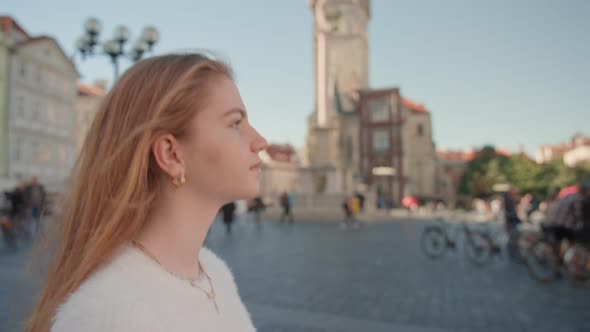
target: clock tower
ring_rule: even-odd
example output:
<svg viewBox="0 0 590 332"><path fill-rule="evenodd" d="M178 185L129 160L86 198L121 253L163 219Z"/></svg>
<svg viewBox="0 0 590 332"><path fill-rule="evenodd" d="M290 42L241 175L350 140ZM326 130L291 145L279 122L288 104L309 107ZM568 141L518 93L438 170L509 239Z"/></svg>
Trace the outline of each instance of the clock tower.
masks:
<svg viewBox="0 0 590 332"><path fill-rule="evenodd" d="M368 87L368 58L367 27L370 15L369 0L310 0L309 4L314 16L315 86L317 121L320 127L328 126L331 117L330 113L335 107L333 94L335 89L339 90L341 107L343 112L353 112L358 96L357 90Z"/></svg>
<svg viewBox="0 0 590 332"><path fill-rule="evenodd" d="M307 183L313 183L313 192L318 193L341 194L354 190L358 172L358 119L356 110L359 90L368 88L368 44L367 27L370 16L370 0L309 0L308 4L314 19L313 40L314 44L315 104L313 115L308 118L308 128L305 151L310 179Z"/></svg>

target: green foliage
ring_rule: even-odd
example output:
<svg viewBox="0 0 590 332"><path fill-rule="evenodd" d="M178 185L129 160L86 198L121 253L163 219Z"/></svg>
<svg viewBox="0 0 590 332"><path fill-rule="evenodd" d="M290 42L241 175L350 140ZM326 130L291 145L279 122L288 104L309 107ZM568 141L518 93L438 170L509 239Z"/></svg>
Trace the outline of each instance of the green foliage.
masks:
<svg viewBox="0 0 590 332"><path fill-rule="evenodd" d="M544 164L538 164L524 155L515 155L508 157L497 154L494 148L489 146L482 149L473 160L468 163L459 188L461 194L477 197L485 197L494 193L493 186L497 184L509 184L517 187L523 192L532 193L539 196L544 196L568 186L576 184L583 180L590 180L590 162L580 163L573 167L567 167L561 158L555 161Z"/></svg>
<svg viewBox="0 0 590 332"><path fill-rule="evenodd" d="M508 162L508 157L496 154L494 147L488 146L482 149L473 160L469 162L459 187L459 193L479 197L485 197L493 193L493 185L499 183L503 183L507 181L506 173L506 169Z"/></svg>

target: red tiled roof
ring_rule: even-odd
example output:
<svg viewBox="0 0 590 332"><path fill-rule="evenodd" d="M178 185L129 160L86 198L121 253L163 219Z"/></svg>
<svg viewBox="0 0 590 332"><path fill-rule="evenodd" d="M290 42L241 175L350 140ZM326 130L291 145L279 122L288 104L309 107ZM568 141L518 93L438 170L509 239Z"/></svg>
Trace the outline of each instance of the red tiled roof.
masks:
<svg viewBox="0 0 590 332"><path fill-rule="evenodd" d="M44 41L48 40L53 42L58 48L62 54L68 61L76 73L79 74L74 64L66 54L57 41L52 37L44 35L40 36L33 37L28 34L11 16L0 16L0 30L7 34L11 34L12 30L16 30L23 34L26 38L26 40L22 41L14 46L21 47L33 43L40 41Z"/></svg>
<svg viewBox="0 0 590 332"><path fill-rule="evenodd" d="M96 86L83 84L78 84L77 88L78 92L78 95L95 96L99 96L97 97L103 96L105 95L105 91L101 88Z"/></svg>
<svg viewBox="0 0 590 332"><path fill-rule="evenodd" d="M451 161L460 161L467 162L474 159L476 154L475 152L471 151L437 151L436 153L439 159Z"/></svg>
<svg viewBox="0 0 590 332"><path fill-rule="evenodd" d="M50 36L43 35L41 36L31 37L27 40L19 43L14 46L19 47L24 47L37 42L45 41L49 41L55 44L59 51L71 66L75 72L79 75L78 71L75 65L72 61L67 55L64 51L60 44L52 37Z"/></svg>
<svg viewBox="0 0 590 332"><path fill-rule="evenodd" d="M580 137L574 137L569 143L565 143L554 145L541 145L540 148L542 151L542 153L545 153L544 150L549 149L554 157L562 155L574 149L578 146L576 143L576 139ZM590 137L581 137L581 146L590 146Z"/></svg>
<svg viewBox="0 0 590 332"><path fill-rule="evenodd" d="M499 148L495 149L496 154L499 155L508 157L513 155L512 154L512 153L504 149L497 149Z"/></svg>
<svg viewBox="0 0 590 332"><path fill-rule="evenodd" d="M28 38L30 38L30 36L13 18L9 16L0 16L0 29L5 33L10 34L13 29L18 31L23 34Z"/></svg>
<svg viewBox="0 0 590 332"><path fill-rule="evenodd" d="M17 46L23 46L40 41L47 40L53 40L53 38L49 36L41 35L43 36L30 37L25 41L18 43Z"/></svg>
<svg viewBox="0 0 590 332"><path fill-rule="evenodd" d="M468 162L476 158L481 151L482 150L476 151L462 151L437 151L436 153L438 158L442 160L453 161L459 161ZM495 152L498 155L507 157L512 156L512 153L504 149L496 149Z"/></svg>
<svg viewBox="0 0 590 332"><path fill-rule="evenodd" d="M404 106L411 110L415 112L424 113L429 113L429 112L423 104L419 104L405 97L403 97L402 100Z"/></svg>
<svg viewBox="0 0 590 332"><path fill-rule="evenodd" d="M276 161L289 162L293 162L295 157L296 153L295 149L290 145L286 144L286 145L271 144L267 147L266 151L271 158Z"/></svg>

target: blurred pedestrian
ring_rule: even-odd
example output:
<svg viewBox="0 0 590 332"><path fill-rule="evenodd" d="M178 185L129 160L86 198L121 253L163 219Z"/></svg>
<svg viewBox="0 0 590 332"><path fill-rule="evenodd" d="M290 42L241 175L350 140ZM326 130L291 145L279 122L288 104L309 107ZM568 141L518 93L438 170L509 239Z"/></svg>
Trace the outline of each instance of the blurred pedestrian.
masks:
<svg viewBox="0 0 590 332"><path fill-rule="evenodd" d="M365 197L362 193L358 192L354 195L358 198L360 206L360 211L364 211L365 203Z"/></svg>
<svg viewBox="0 0 590 332"><path fill-rule="evenodd" d="M511 188L508 192L504 193L503 202L504 209L505 223L506 229L509 234L512 234L516 232L519 224L521 223L521 219L519 218L518 207L518 203L520 200L520 191L516 188Z"/></svg>
<svg viewBox="0 0 590 332"><path fill-rule="evenodd" d="M361 211L361 200L356 194L349 199L349 203L350 207L352 227L355 228L359 228L360 226L360 222L357 216Z"/></svg>
<svg viewBox="0 0 590 332"><path fill-rule="evenodd" d="M254 215L254 220L256 224L258 229L261 229L261 215L264 211L266 209L266 205L263 199L259 196L249 202L249 211L253 213Z"/></svg>
<svg viewBox="0 0 590 332"><path fill-rule="evenodd" d="M282 209L282 213L280 217L280 223L283 223L286 218L290 224L294 223L294 218L292 212L292 207L293 199L286 190L280 197L280 204Z"/></svg>
<svg viewBox="0 0 590 332"><path fill-rule="evenodd" d="M13 232L16 237L29 238L30 234L28 230L27 216L26 195L26 191L27 183L24 181L20 181L18 185L11 191L5 192L5 195L10 204L9 213L9 217L12 222Z"/></svg>
<svg viewBox="0 0 590 332"><path fill-rule="evenodd" d="M221 208L222 216L223 223L225 224L227 234L230 234L232 225L234 223L235 219L236 204L235 202L231 202L226 204Z"/></svg>
<svg viewBox="0 0 590 332"><path fill-rule="evenodd" d="M38 177L33 177L30 183L26 188L25 193L25 199L26 205L30 219L30 225L35 232L39 229L41 222L42 213L46 203L46 192L44 187L39 181Z"/></svg>
<svg viewBox="0 0 590 332"><path fill-rule="evenodd" d="M350 208L350 197L346 196L345 196L342 202L341 206L344 214L344 219L340 222L340 226L343 230L344 229L348 228L352 223L352 218L353 218L351 209Z"/></svg>

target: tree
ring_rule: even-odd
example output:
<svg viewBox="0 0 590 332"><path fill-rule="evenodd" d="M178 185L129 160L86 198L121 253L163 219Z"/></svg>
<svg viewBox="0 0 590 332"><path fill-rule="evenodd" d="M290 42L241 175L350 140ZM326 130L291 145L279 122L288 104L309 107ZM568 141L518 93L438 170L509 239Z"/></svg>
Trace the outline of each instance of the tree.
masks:
<svg viewBox="0 0 590 332"><path fill-rule="evenodd" d="M505 170L509 159L505 156L497 154L493 146L486 146L479 151L474 159L467 163L466 170L460 183L459 190L461 194L469 195L479 197L485 197L491 195L495 184L505 182L507 179Z"/></svg>
<svg viewBox="0 0 590 332"><path fill-rule="evenodd" d="M520 189L523 192L531 193L540 196L546 195L548 186L550 180L546 179L546 173L544 173L544 166L536 163L524 155L514 155L509 158L506 170L506 174L509 183Z"/></svg>
<svg viewBox="0 0 590 332"><path fill-rule="evenodd" d="M590 162L582 162L572 167L568 167L560 158L545 164L538 164L524 155L515 155L508 157L497 154L493 147L487 146L482 149L473 160L468 163L459 187L459 193L475 197L485 197L494 193L493 186L497 184L506 183L517 187L521 192L530 193L540 197L545 196L569 186L577 184L584 180L590 180Z"/></svg>

